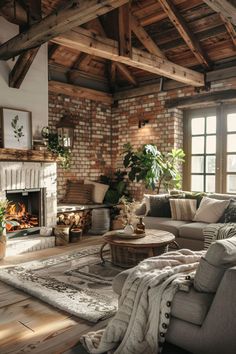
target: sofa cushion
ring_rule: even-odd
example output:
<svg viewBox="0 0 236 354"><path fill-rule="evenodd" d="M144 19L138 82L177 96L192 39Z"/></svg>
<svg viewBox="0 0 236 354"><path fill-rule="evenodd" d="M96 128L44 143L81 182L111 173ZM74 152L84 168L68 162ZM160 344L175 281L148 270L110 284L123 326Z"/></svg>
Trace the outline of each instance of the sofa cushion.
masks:
<svg viewBox="0 0 236 354"><path fill-rule="evenodd" d="M171 311L171 316L175 317L181 320L189 322L196 325L202 325L205 318L212 302L214 296L213 294L201 293L197 292L193 287L189 292L179 291L176 293L173 299Z"/></svg>
<svg viewBox="0 0 236 354"><path fill-rule="evenodd" d="M206 222L211 223L216 223L220 218L229 204L230 200L219 200L206 197L203 197L202 200L193 220L194 221Z"/></svg>
<svg viewBox="0 0 236 354"><path fill-rule="evenodd" d="M197 204L197 200L191 199L169 199L170 202L171 214L172 219L176 220L180 220L191 221L193 218L196 212Z"/></svg>
<svg viewBox="0 0 236 354"><path fill-rule="evenodd" d="M233 222L235 223L236 221L236 200L230 200L230 204L229 205L225 211L224 216L224 220L222 222L228 223Z"/></svg>
<svg viewBox="0 0 236 354"><path fill-rule="evenodd" d="M195 289L199 291L208 292L216 292L217 289L226 269L227 269L236 265L236 236L230 238L217 241L211 244L204 257L201 259L195 275L194 284Z"/></svg>
<svg viewBox="0 0 236 354"><path fill-rule="evenodd" d="M164 194L165 195L144 195L144 199L145 198L148 211L148 214L146 215L153 217L171 217L170 205L169 200L169 196Z"/></svg>
<svg viewBox="0 0 236 354"><path fill-rule="evenodd" d="M188 223L179 227L179 236L185 238L200 240L204 240L203 229L208 225L207 223L199 222L191 222L193 223Z"/></svg>
<svg viewBox="0 0 236 354"><path fill-rule="evenodd" d="M62 201L63 203L74 204L85 204L83 205L91 204L93 203L92 199L92 195L94 187L94 186L90 184L84 185L83 181L77 180L68 180L67 183L66 191L65 196Z"/></svg>
<svg viewBox="0 0 236 354"><path fill-rule="evenodd" d="M104 184L96 182L91 181L89 180L85 180L84 183L88 185L93 185L94 187L92 195L93 202L98 204L102 204L106 193L109 188L109 185Z"/></svg>
<svg viewBox="0 0 236 354"><path fill-rule="evenodd" d="M146 217L145 216L144 221L146 228L153 229L157 229L166 231L170 232L176 236L177 238L179 235L179 229L180 227L189 222L185 221L173 220L169 218L159 217Z"/></svg>

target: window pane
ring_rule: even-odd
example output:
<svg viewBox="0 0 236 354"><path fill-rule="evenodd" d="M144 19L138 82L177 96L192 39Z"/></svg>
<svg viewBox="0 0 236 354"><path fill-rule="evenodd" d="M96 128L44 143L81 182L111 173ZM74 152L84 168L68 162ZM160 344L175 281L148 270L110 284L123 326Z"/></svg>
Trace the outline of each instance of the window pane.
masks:
<svg viewBox="0 0 236 354"><path fill-rule="evenodd" d="M227 178L227 193L236 193L236 175L228 175Z"/></svg>
<svg viewBox="0 0 236 354"><path fill-rule="evenodd" d="M207 134L217 133L216 132L216 116L211 116L207 117L207 126L206 130Z"/></svg>
<svg viewBox="0 0 236 354"><path fill-rule="evenodd" d="M206 139L206 153L216 153L216 136L207 136Z"/></svg>
<svg viewBox="0 0 236 354"><path fill-rule="evenodd" d="M215 173L215 168L216 156L206 156L206 173Z"/></svg>
<svg viewBox="0 0 236 354"><path fill-rule="evenodd" d="M192 127L192 135L204 134L205 130L205 118L193 118L191 123Z"/></svg>
<svg viewBox="0 0 236 354"><path fill-rule="evenodd" d="M236 155L228 155L227 158L227 171L230 172L236 172Z"/></svg>
<svg viewBox="0 0 236 354"><path fill-rule="evenodd" d="M191 178L191 190L194 191L203 191L203 175L192 175Z"/></svg>
<svg viewBox="0 0 236 354"><path fill-rule="evenodd" d="M236 134L228 134L227 137L227 152L236 152Z"/></svg>
<svg viewBox="0 0 236 354"><path fill-rule="evenodd" d="M211 176L206 176L206 192L215 192L215 176L213 176L209 175Z"/></svg>
<svg viewBox="0 0 236 354"><path fill-rule="evenodd" d="M204 156L192 156L191 171L194 173L203 173L204 171Z"/></svg>
<svg viewBox="0 0 236 354"><path fill-rule="evenodd" d="M200 154L204 153L204 137L192 137L192 154Z"/></svg>
<svg viewBox="0 0 236 354"><path fill-rule="evenodd" d="M228 132L232 131L236 131L236 113L232 113L234 114L228 114L227 117L227 130Z"/></svg>

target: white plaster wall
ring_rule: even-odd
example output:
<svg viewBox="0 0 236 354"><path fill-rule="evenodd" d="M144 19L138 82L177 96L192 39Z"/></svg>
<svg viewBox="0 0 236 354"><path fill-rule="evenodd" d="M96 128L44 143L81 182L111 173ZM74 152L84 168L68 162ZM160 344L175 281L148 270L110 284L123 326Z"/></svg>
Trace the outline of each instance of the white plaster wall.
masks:
<svg viewBox="0 0 236 354"><path fill-rule="evenodd" d="M9 73L15 62L11 60L7 61L0 61L0 107L8 107L17 109L17 108L30 111L32 112L32 120L33 138L39 138L42 127L48 125L48 71L47 50L47 46L46 44L41 47L22 84L20 89L9 88L8 83L8 79ZM2 17L0 17L0 43L3 43L18 33L18 26L15 25L8 22Z"/></svg>

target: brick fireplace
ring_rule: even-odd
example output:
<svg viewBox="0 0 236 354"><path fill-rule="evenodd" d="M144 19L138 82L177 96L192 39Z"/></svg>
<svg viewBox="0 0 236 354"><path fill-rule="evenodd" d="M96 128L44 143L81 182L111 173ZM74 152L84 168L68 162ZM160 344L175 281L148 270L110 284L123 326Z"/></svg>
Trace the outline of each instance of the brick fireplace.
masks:
<svg viewBox="0 0 236 354"><path fill-rule="evenodd" d="M57 168L55 162L6 162L0 161L0 198L6 198L11 202L13 215L8 216L8 232L20 232L20 235L30 234L33 231L37 231L41 225L50 227L56 225L57 205Z"/></svg>

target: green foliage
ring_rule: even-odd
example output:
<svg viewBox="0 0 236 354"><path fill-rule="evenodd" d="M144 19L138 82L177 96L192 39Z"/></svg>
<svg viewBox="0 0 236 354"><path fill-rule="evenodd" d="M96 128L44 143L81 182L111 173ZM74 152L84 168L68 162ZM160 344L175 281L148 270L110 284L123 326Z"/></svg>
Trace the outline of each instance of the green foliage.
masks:
<svg viewBox="0 0 236 354"><path fill-rule="evenodd" d="M20 126L19 123L19 118L17 114L12 120L11 123L11 125L14 130L14 137L18 140L16 141L20 142L20 138L24 136L23 131L23 125Z"/></svg>
<svg viewBox="0 0 236 354"><path fill-rule="evenodd" d="M166 190L173 188L180 188L181 182L181 176L178 169L180 163L184 162L184 157L185 155L182 149L174 149L170 152L165 154L160 152L154 144L147 144L136 150L133 149L132 145L128 143L129 144L124 145L124 158L123 162L125 167L129 169L128 176L131 181L144 182L146 187L153 189L157 188L157 193L159 193L162 184Z"/></svg>
<svg viewBox="0 0 236 354"><path fill-rule="evenodd" d="M5 218L8 206L9 206L9 204L8 200L4 199L5 200L0 200L0 230L2 230L4 226L5 222Z"/></svg>
<svg viewBox="0 0 236 354"><path fill-rule="evenodd" d="M47 149L58 157L60 161L62 168L67 169L70 167L71 159L71 152L68 148L64 147L59 144L58 134L50 131L49 127L44 127L42 130L42 137L46 140L47 144Z"/></svg>
<svg viewBox="0 0 236 354"><path fill-rule="evenodd" d="M114 174L110 176L106 176L104 175L100 176L100 181L105 184L109 185L109 188L105 196L104 201L106 203L116 204L122 196L126 195L127 196L128 195L126 190L127 184L125 180L125 176L128 174L125 171L117 170Z"/></svg>

